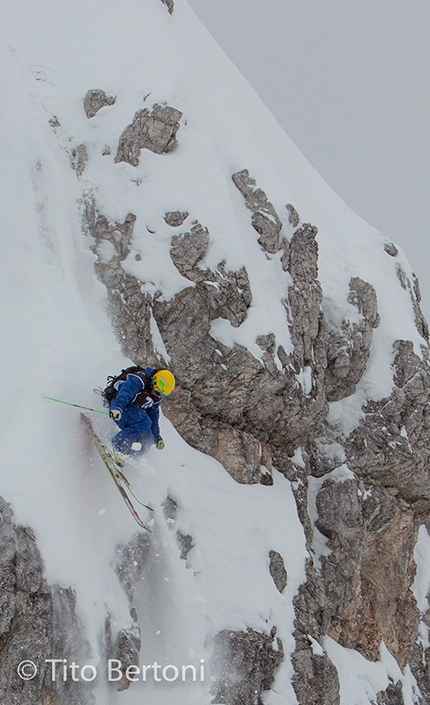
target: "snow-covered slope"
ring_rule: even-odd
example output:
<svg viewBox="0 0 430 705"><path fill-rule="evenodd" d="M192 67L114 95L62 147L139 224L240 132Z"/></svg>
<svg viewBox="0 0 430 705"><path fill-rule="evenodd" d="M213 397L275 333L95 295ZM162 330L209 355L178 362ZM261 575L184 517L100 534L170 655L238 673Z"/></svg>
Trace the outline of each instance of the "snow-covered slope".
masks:
<svg viewBox="0 0 430 705"><path fill-rule="evenodd" d="M321 307L330 329L340 329L344 320L358 324L363 316L350 299L350 280L358 276L375 289L380 321L374 332L369 361L354 394L331 403L330 422L347 435L360 422L364 400L389 398L393 385L393 345L397 339L410 340L419 357L424 340L416 328L416 315L408 286L399 286L399 270L406 282L414 279L403 253L387 257L388 240L351 212L304 159L183 1L177 0L172 15L159 0L40 1L4 0L0 47L3 70L0 145L2 234L1 264L2 318L2 401L0 493L13 509L16 523L34 529L48 582L74 588L82 640L89 644L85 659L100 670L95 686L96 705L121 702L136 705L147 695L153 704L211 702L210 686L219 675L207 667L205 682L137 682L121 695L110 692L104 670L106 651L101 636L109 615L113 637L130 626L129 603L114 566L117 546L131 542L137 530L81 425L77 409L44 400L42 394L93 407L101 403L92 390L127 363L108 317L105 287L95 278L93 242L82 226L84 202L95 201L97 208L111 223L123 223L130 211L137 217L129 254L122 266L151 296L159 290L166 302L191 284L176 268L170 254L173 230L164 220L165 212L189 209L183 231L197 220L210 230L210 244L200 265L212 270L224 259L228 270L246 268L253 297L244 323L236 328L223 317L212 322L211 335L226 346L243 345L260 363L264 357L256 336L272 334L288 355L295 350L283 303L291 277L281 264L281 252L263 255L232 174L246 168L266 191L289 237L294 232L285 203L293 203L303 222L318 225L319 277L324 295ZM166 451L154 450L128 470L138 490L155 508L150 554L134 596L143 643L139 663L186 664L210 663L211 639L224 630L256 632L281 639L285 655L272 688L264 697L268 705L296 704L290 656L295 650L293 600L305 579L306 543L290 482L275 468L273 486L238 484L215 459L188 446L166 417L161 420ZM413 678L384 650L381 662L373 664L328 639L313 651L324 648L340 673L341 705L366 705L393 680L402 680L404 703L412 703ZM120 134L140 108L166 103L181 112L177 149L166 155L143 150L137 166L115 159ZM117 99L88 120L82 102L88 90L98 88ZM280 594L267 568L270 550L282 555L288 574L287 588ZM180 559L175 530L194 541L185 561ZM113 422L96 416L95 424L105 439L114 432ZM162 510L167 496L178 504L175 519ZM153 341L160 354L166 351L158 329ZM85 145L83 169L76 167L81 145ZM112 254L106 244L101 256L108 260ZM305 391L307 386L305 369L300 380Z"/></svg>

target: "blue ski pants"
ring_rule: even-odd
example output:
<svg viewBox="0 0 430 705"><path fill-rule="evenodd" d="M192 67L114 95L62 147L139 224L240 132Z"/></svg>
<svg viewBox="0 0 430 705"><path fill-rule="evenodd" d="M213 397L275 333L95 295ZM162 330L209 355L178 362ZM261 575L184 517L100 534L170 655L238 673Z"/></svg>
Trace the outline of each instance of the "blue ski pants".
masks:
<svg viewBox="0 0 430 705"><path fill-rule="evenodd" d="M122 453L130 455L141 454L147 452L152 445L154 444L155 440L151 430L151 422L148 416L147 419L144 419L137 423L127 426L118 432L112 439L112 445L115 450ZM141 443L142 447L139 451L132 450L131 445L136 442Z"/></svg>

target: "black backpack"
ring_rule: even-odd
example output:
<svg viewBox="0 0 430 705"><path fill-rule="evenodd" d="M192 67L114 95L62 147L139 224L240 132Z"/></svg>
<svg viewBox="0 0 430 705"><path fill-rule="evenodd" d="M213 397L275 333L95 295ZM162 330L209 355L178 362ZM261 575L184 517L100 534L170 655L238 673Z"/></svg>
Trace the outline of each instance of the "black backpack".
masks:
<svg viewBox="0 0 430 705"><path fill-rule="evenodd" d="M145 382L145 386L147 386L148 378L144 369L139 366L132 366L122 370L120 374L116 376L107 376L107 385L100 393L102 397L104 406L109 407L112 402L116 397L119 391L115 386L118 381L126 381L128 374L137 374Z"/></svg>

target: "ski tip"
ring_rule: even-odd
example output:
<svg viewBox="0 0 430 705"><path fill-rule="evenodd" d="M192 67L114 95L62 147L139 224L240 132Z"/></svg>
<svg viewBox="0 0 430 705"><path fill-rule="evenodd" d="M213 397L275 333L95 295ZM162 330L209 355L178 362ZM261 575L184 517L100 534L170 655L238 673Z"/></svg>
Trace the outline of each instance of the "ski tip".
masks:
<svg viewBox="0 0 430 705"><path fill-rule="evenodd" d="M138 525L143 529L144 529L150 533L152 533L152 529L150 528L145 524L141 521L137 521Z"/></svg>

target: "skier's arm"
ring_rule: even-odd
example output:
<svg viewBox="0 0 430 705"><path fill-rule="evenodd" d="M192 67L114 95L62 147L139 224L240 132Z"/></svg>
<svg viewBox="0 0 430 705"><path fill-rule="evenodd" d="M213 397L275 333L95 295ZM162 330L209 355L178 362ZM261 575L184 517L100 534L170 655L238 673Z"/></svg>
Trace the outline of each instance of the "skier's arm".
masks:
<svg viewBox="0 0 430 705"><path fill-rule="evenodd" d="M137 376L133 374L130 374L120 387L117 395L110 405L110 410L119 410L123 414L126 408L138 393L142 390L144 385L142 380Z"/></svg>

